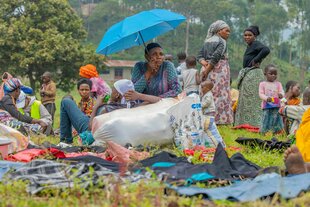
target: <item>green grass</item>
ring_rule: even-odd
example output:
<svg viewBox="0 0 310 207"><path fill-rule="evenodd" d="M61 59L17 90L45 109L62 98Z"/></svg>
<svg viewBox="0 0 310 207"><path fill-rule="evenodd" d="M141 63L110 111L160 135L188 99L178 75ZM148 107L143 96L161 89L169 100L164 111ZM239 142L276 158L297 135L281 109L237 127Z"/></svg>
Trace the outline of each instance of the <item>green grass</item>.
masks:
<svg viewBox="0 0 310 207"><path fill-rule="evenodd" d="M200 197L194 197L190 198L177 196L174 192L168 192L168 195L164 194L165 184L155 180L147 181L143 181L136 183L127 183L123 181L112 178L106 178L102 181L104 188L97 186L90 189L82 189L78 186L64 190L54 189L45 191L39 195L30 195L26 193L26 184L19 181L9 185L0 184L0 206L60 206L64 207L69 206L127 206L194 206L255 206L259 207L272 206L310 206L310 192L298 198L289 201L281 200L276 196L270 200L242 203L235 203L227 201L215 201L213 202L205 200ZM283 154L276 151L265 151L258 148L254 149L242 146L235 142L236 137L249 137L266 139L270 139L272 136L264 136L242 130L233 130L227 126L218 128L228 146L242 147L241 152L246 158L262 167L278 166L284 170L283 159ZM60 139L53 137L32 137L32 140L37 143L41 143L44 141L48 141L52 143L58 143ZM57 108L55 126L59 126L59 115L60 103L61 97L66 94L62 92L58 93ZM183 154L172 146L165 146L165 148L176 153L178 156ZM80 100L76 91L73 95L76 101ZM285 137L276 137L281 140L285 140ZM229 156L236 152L228 151Z"/></svg>

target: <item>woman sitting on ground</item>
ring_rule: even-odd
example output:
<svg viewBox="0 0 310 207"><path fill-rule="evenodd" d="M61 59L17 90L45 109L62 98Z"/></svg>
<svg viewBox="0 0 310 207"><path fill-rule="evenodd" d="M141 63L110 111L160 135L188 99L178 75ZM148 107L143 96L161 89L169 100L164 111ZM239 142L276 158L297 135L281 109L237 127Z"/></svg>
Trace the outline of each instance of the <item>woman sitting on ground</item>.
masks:
<svg viewBox="0 0 310 207"><path fill-rule="evenodd" d="M31 126L34 124L39 124L35 126L41 126L43 131L47 126L47 124L43 121L39 119L35 119L27 115L22 114L17 108L16 106L16 102L20 94L21 90L22 84L20 80L16 78L12 78L8 80L7 80L4 85L3 87L5 95L4 96L1 100L0 103L0 110L2 110L2 113L0 115L0 120L1 122L14 128L18 128L22 126L29 130L37 132L42 131L37 127ZM6 112L8 112L11 117L8 117ZM11 118L16 118L14 119ZM15 121L17 120L18 122ZM26 131L29 132L28 130Z"/></svg>
<svg viewBox="0 0 310 207"><path fill-rule="evenodd" d="M134 83L135 91L131 90L125 94L126 99L134 101L137 100L141 100L146 102L153 103L157 102L163 98L171 97L175 97L181 92L181 88L178 79L175 67L171 62L164 60L165 56L164 55L162 47L157 43L149 43L145 49L145 57L146 61L136 63L133 69L132 74L132 82Z"/></svg>
<svg viewBox="0 0 310 207"><path fill-rule="evenodd" d="M108 103L104 103L104 98L101 96L97 97L96 104L92 106L91 112L91 116L89 116L81 110L78 106L74 101L72 97L68 96L64 97L61 102L60 115L60 142L65 142L70 145L73 141L72 134L72 125L76 130L80 137L82 133L89 138L86 139L93 139L90 133L88 133L92 128L91 124L93 118L97 115L113 111L113 110L128 107L128 104L124 102L123 95L125 93L130 89L133 89L133 83L129 80L120 80L115 82L112 91L111 97ZM91 81L88 85L88 94L91 90ZM77 89L80 90L82 85ZM127 87L131 85L132 87ZM86 83L84 86L86 87Z"/></svg>

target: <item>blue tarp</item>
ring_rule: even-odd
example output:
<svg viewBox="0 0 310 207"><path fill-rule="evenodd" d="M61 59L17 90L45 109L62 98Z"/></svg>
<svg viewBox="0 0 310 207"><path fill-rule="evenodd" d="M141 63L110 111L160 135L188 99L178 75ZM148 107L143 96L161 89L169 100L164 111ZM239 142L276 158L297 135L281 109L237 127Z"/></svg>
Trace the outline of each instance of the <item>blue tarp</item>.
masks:
<svg viewBox="0 0 310 207"><path fill-rule="evenodd" d="M25 166L25 163L15 162L4 161L0 161L0 182L2 179L3 175L11 169L17 169L23 166L24 164Z"/></svg>
<svg viewBox="0 0 310 207"><path fill-rule="evenodd" d="M198 195L203 195L209 199L214 200L228 200L245 202L252 201L269 196L271 196L277 192L282 198L289 199L297 197L302 191L308 191L310 188L310 173L303 174L285 177L281 177L280 175L275 173L265 174L258 176L252 180L241 181L234 184L230 186L209 189L194 187L174 187L172 188L181 195L191 196Z"/></svg>

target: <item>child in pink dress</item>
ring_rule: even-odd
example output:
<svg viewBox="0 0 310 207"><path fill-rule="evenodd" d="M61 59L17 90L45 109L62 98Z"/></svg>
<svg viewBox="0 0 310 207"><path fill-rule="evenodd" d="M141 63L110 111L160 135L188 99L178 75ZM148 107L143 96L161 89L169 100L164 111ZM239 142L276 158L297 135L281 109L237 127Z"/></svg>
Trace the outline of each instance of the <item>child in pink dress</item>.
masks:
<svg viewBox="0 0 310 207"><path fill-rule="evenodd" d="M271 64L265 67L264 74L266 78L266 81L261 82L259 86L259 96L262 100L262 107L263 111L261 129L260 127L260 132L264 134L269 131L271 131L275 134L282 133L284 128L282 118L278 112L280 107L280 100L284 97L284 93L282 85L277 79L277 68Z"/></svg>

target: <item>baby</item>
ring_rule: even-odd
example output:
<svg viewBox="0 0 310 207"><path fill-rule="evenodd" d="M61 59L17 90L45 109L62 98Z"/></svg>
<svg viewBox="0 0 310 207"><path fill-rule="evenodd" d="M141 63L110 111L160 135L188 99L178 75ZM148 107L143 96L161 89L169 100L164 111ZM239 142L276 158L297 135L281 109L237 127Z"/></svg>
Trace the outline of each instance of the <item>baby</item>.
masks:
<svg viewBox="0 0 310 207"><path fill-rule="evenodd" d="M214 116L215 114L215 105L212 92L211 91L213 87L214 86L212 82L208 80L201 82L201 89L200 93L201 95L201 99L202 109L203 115L210 116Z"/></svg>

